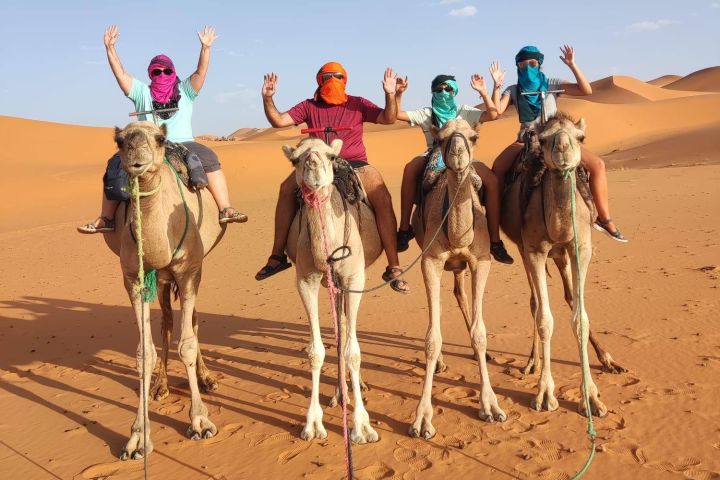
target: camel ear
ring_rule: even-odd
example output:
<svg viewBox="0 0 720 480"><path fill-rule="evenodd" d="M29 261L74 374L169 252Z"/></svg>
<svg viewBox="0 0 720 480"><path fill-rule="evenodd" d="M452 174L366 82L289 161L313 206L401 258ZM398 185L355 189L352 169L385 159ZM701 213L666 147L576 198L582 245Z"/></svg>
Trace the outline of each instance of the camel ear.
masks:
<svg viewBox="0 0 720 480"><path fill-rule="evenodd" d="M580 118L578 122L575 123L575 127L580 130L584 133L586 129L586 123L584 118Z"/></svg>
<svg viewBox="0 0 720 480"><path fill-rule="evenodd" d="M124 138L122 134L123 130L116 126L115 129L114 136L114 140L120 150L122 146Z"/></svg>
<svg viewBox="0 0 720 480"><path fill-rule="evenodd" d="M283 144L282 149L286 157L294 164L297 162L293 158L293 154L295 150L296 149L288 145L284 145Z"/></svg>
<svg viewBox="0 0 720 480"><path fill-rule="evenodd" d="M339 155L342 148L343 142L341 139L336 139L331 142L330 147L333 153L336 157Z"/></svg>

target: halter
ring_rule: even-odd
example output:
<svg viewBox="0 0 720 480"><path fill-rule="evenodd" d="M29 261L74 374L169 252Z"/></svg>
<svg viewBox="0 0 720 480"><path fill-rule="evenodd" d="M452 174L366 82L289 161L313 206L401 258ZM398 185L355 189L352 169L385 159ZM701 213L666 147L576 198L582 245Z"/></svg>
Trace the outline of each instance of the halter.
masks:
<svg viewBox="0 0 720 480"><path fill-rule="evenodd" d="M562 168L557 164L551 155L551 161L555 166L560 173L563 178L566 179L574 172L579 164L579 162L575 166ZM566 130L560 129L554 133L551 138L552 144L552 150L554 153L555 149L558 135ZM571 138L570 145L570 149L562 153L563 160L567 161L567 156L570 152L575 150L575 144Z"/></svg>
<svg viewBox="0 0 720 480"><path fill-rule="evenodd" d="M160 176L158 185L149 191L144 192L140 191L138 196L141 198L145 197L149 197L155 194L161 189L162 185L162 176Z"/></svg>
<svg viewBox="0 0 720 480"><path fill-rule="evenodd" d="M443 152L443 158L445 159L449 158L448 155L449 149L453 139L456 137L462 138L469 156L472 157L472 155L472 151L469 145L467 137L461 133L456 131L457 132L452 133L448 139ZM467 166L460 171L456 171L451 168L445 160L446 167L450 170L459 175L463 175L470 167L472 163L472 158L470 160Z"/></svg>

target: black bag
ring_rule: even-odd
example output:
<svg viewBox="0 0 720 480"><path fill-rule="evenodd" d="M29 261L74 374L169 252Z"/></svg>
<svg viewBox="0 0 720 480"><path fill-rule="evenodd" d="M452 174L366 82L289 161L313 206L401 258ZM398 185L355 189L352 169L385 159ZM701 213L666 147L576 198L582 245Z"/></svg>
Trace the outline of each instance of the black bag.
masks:
<svg viewBox="0 0 720 480"><path fill-rule="evenodd" d="M109 200L122 201L120 202L128 201L130 197L128 190L129 178L125 170L123 170L119 153L116 154L108 160L106 171L103 177L103 184L105 197Z"/></svg>

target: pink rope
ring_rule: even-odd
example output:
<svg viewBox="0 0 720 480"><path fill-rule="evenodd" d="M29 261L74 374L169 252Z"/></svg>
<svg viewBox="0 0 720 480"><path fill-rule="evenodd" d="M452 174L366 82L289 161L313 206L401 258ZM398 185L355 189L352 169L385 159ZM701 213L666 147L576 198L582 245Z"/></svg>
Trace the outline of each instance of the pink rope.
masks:
<svg viewBox="0 0 720 480"><path fill-rule="evenodd" d="M338 372L341 389L343 408L343 431L345 450L346 471L348 480L353 480L353 474L351 445L348 432L348 396L347 385L345 379L345 363L340 346L340 326L336 304L337 295L341 293L341 290L337 288L334 282L331 263L327 261L327 269L326 274L334 328L335 339L338 356ZM330 194L323 197L316 191L311 190L305 184L301 184L301 190L302 196L304 201L309 208L318 209L330 198ZM323 246L326 260L330 257L330 247L328 243L328 237L323 215L320 211L319 214L323 240Z"/></svg>

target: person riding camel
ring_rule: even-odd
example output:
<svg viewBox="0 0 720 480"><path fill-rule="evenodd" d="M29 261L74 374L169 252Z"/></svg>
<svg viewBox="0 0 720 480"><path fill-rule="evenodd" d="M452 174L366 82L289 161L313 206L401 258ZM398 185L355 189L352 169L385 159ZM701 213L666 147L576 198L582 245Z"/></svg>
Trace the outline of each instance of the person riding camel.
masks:
<svg viewBox="0 0 720 480"><path fill-rule="evenodd" d="M140 112L173 109L178 110L169 112L158 112L155 116L159 125L167 125L167 141L181 144L191 153L197 156L207 177L207 186L218 206L220 223L245 222L249 218L230 206L227 183L216 154L209 148L194 141L191 124L193 109L193 103L204 83L209 63L211 47L217 36L213 27L207 27L198 34L201 44L201 51L196 71L183 81L179 80L174 64L170 58L165 55L157 55L151 59L147 71L151 81L149 86L133 77L124 70L115 47L119 35L117 26L114 25L105 30L104 39L108 61L119 86L123 92L134 104L136 111ZM102 200L101 215L92 222L77 228L80 233L90 234L110 232L115 230L114 216L118 205L127 198L127 194L114 186L109 178L113 173L121 172L119 151L109 159L104 179L104 194ZM150 120L153 116L141 115L138 120Z"/></svg>
<svg viewBox="0 0 720 480"><path fill-rule="evenodd" d="M350 127L350 131L330 132L330 140L337 138L344 140L340 156L352 166L363 184L369 202L375 213L379 234L387 257L388 265L382 276L396 292L409 293L409 285L402 277L396 246L396 233L397 225L390 194L379 171L369 164L363 138L363 123L391 124L395 122L397 115L395 96L396 78L391 68L386 69L382 83L385 95L385 109L381 108L365 98L348 95L346 91L348 76L343 66L336 62L328 62L319 69L316 75L317 87L314 96L299 103L286 112L279 112L273 101L279 77L274 73L265 74L262 90L264 108L267 119L275 129L305 123L309 128ZM263 280L292 266L285 255L287 236L297 209L295 192L297 185L294 170L281 184L275 215L274 243L268 261L255 276L256 280Z"/></svg>
<svg viewBox="0 0 720 480"><path fill-rule="evenodd" d="M409 123L413 126L421 126L425 135L427 150L406 164L403 173L401 191L401 215L397 243L398 252L403 252L409 248L409 241L415 237L410 222L419 177L424 171L435 146L435 141L430 127L441 128L448 121L461 117L471 125L495 120L498 116L497 109L487 91L484 78L477 74L471 76L471 87L478 92L484 103L484 110L467 105L457 106L455 100L459 90L455 77L448 75L438 75L431 81L431 106L411 111L402 111L401 104L402 95L408 86L407 79L398 78L396 97L398 104L398 119ZM492 256L501 263L512 264L514 260L507 252L499 235L500 205L500 188L498 179L489 168L480 162L474 160L473 167L482 180L482 184L485 190L486 209ZM490 73L494 80L494 91L500 88L496 79L501 73L496 62L490 66Z"/></svg>
<svg viewBox="0 0 720 480"><path fill-rule="evenodd" d="M523 47L515 57L519 84L506 87L500 99L494 98L499 114L503 113L511 103L516 106L521 126L516 141L505 149L495 160L492 169L502 183L506 173L524 147L525 136L529 130L534 129L541 123L541 98L540 94L530 95L521 95L522 92L564 90L564 94L574 96L583 96L592 94L592 88L582 72L576 64L573 47L566 45L561 48L562 55L560 59L569 67L576 79L576 84L556 78L547 78L541 68L545 56L534 46ZM593 227L619 242L628 242L613 222L610 215L606 168L603 159L582 146L582 163L589 173L589 182L597 212ZM556 99L560 93L546 93L544 105L546 118L551 118L557 111Z"/></svg>

